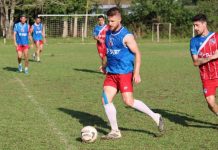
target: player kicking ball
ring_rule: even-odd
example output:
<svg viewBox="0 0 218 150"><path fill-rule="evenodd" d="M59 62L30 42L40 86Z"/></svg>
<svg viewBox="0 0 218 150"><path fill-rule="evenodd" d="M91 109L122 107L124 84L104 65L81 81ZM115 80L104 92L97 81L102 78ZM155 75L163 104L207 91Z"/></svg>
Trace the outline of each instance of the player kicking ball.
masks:
<svg viewBox="0 0 218 150"><path fill-rule="evenodd" d="M103 87L102 100L107 117L109 121L111 127L111 131L106 135L102 136L102 139L116 139L121 138L121 133L118 127L116 115L116 109L113 103L113 100L116 94L120 91L122 96L122 98L125 104L131 107L148 115L153 119L160 131L163 131L164 127L163 119L161 115L154 112L140 100L135 99L133 96L133 82L137 84L141 82L140 73L141 55L134 37L126 28L122 26L121 21L121 14L118 8L114 7L107 11L108 20L110 29L106 34L106 38L105 42L107 50L106 58L107 62L104 64L102 69L106 69L106 73L107 72Z"/></svg>
<svg viewBox="0 0 218 150"><path fill-rule="evenodd" d="M192 19L195 32L197 35L191 39L190 44L190 49L191 55L194 65L194 66L198 66L200 70L200 75L202 82L204 95L209 108L212 112L218 116L218 105L215 98L216 96L216 89L218 86L218 33L216 32L209 32L207 26L207 17L203 14L199 14L195 16Z"/></svg>
<svg viewBox="0 0 218 150"><path fill-rule="evenodd" d="M38 17L35 18L35 23L31 26L31 30L30 30L33 37L34 42L36 47L35 51L32 56L34 57L32 58L38 62L40 62L40 56L42 52L43 48L43 44L45 41L45 36L44 32L43 25L41 22L41 19Z"/></svg>
<svg viewBox="0 0 218 150"><path fill-rule="evenodd" d="M25 62L25 66L24 73L27 74L28 74L28 64L29 66L28 59L29 42L29 38L32 42L32 38L30 33L29 30L30 29L28 24L26 22L26 16L24 15L23 14L20 18L20 22L15 24L14 27L14 33L13 37L14 41L14 44L16 48L17 53L18 65L18 71L21 72L23 71L21 60L22 60L22 55L24 55Z"/></svg>
<svg viewBox="0 0 218 150"><path fill-rule="evenodd" d="M99 15L101 16L98 16L98 25L96 25L93 31L93 36L94 38L97 42L96 46L97 46L99 56L101 59L101 61L103 61L105 56L106 56L106 50L105 41L106 33L108 30L109 26L105 24L105 19L103 15ZM102 70L101 68L103 67L101 66L100 65L99 69Z"/></svg>

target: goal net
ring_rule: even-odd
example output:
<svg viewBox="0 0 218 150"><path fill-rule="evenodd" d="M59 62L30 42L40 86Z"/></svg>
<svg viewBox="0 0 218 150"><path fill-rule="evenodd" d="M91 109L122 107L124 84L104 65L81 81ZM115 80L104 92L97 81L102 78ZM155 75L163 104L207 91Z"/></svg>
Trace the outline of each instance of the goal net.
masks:
<svg viewBox="0 0 218 150"><path fill-rule="evenodd" d="M152 26L152 41L160 42L160 40L165 40L167 39L170 43L171 39L171 23L153 23Z"/></svg>
<svg viewBox="0 0 218 150"><path fill-rule="evenodd" d="M102 14L74 14L70 15L50 14L39 14L41 15L37 15L42 18L42 22L44 26L46 36L49 37L60 37L64 38L69 37L79 37L83 38L92 37L92 34L94 26L97 24L97 17L100 15L104 15Z"/></svg>

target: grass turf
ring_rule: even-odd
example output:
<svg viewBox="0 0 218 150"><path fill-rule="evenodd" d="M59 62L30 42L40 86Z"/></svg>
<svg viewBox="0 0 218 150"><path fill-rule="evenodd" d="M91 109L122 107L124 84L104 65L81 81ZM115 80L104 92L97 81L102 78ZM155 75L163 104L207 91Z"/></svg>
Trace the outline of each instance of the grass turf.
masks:
<svg viewBox="0 0 218 150"><path fill-rule="evenodd" d="M218 122L217 117L210 112L204 99L199 76L198 69L193 67L188 49L188 43L144 43L138 44L142 54L141 76L142 82L138 85L134 85L134 94L135 98L142 100L155 111L163 115L165 122L165 130L164 134L160 136L156 126L150 118L139 112L124 106L119 93L114 101L118 113L117 117L119 126L121 130L123 138L113 141L103 141L99 139L94 143L90 144L85 144L80 141L80 131L83 126L92 125L96 127L100 136L108 132L109 128L101 101L102 84L104 80L104 76L97 70L100 64L96 49L95 44L62 43L54 42L44 46L45 50L41 59L42 63L37 63L30 60L29 74L17 73L17 65L15 49L11 44L6 45L0 44L1 57L0 62L0 78L1 82L0 87L0 149L20 149L37 150L56 149L103 150L162 149L217 149L218 145Z"/></svg>

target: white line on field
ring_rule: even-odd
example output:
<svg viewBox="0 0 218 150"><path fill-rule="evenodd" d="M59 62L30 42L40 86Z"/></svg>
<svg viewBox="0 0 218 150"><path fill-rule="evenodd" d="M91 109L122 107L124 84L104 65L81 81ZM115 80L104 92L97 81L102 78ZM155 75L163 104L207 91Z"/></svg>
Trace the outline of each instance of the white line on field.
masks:
<svg viewBox="0 0 218 150"><path fill-rule="evenodd" d="M53 129L54 133L60 137L60 141L66 146L66 150L71 150L72 148L69 143L65 135L61 132L62 131L58 129L54 121L49 117L48 113L46 113L40 105L39 103L34 97L31 93L30 91L23 82L22 80L16 77L15 76L15 80L21 85L23 89L26 94L27 98L35 105L39 113L45 118L48 123L49 126Z"/></svg>

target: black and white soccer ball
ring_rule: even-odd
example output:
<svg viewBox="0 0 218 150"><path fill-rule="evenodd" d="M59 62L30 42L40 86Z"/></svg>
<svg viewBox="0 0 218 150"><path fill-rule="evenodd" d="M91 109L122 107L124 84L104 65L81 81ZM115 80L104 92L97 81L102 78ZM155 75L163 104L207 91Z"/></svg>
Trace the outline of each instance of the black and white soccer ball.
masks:
<svg viewBox="0 0 218 150"><path fill-rule="evenodd" d="M97 134L98 134L96 129L92 126L85 126L85 127L81 129L81 138L83 142L90 143L95 142L95 141L97 138Z"/></svg>

